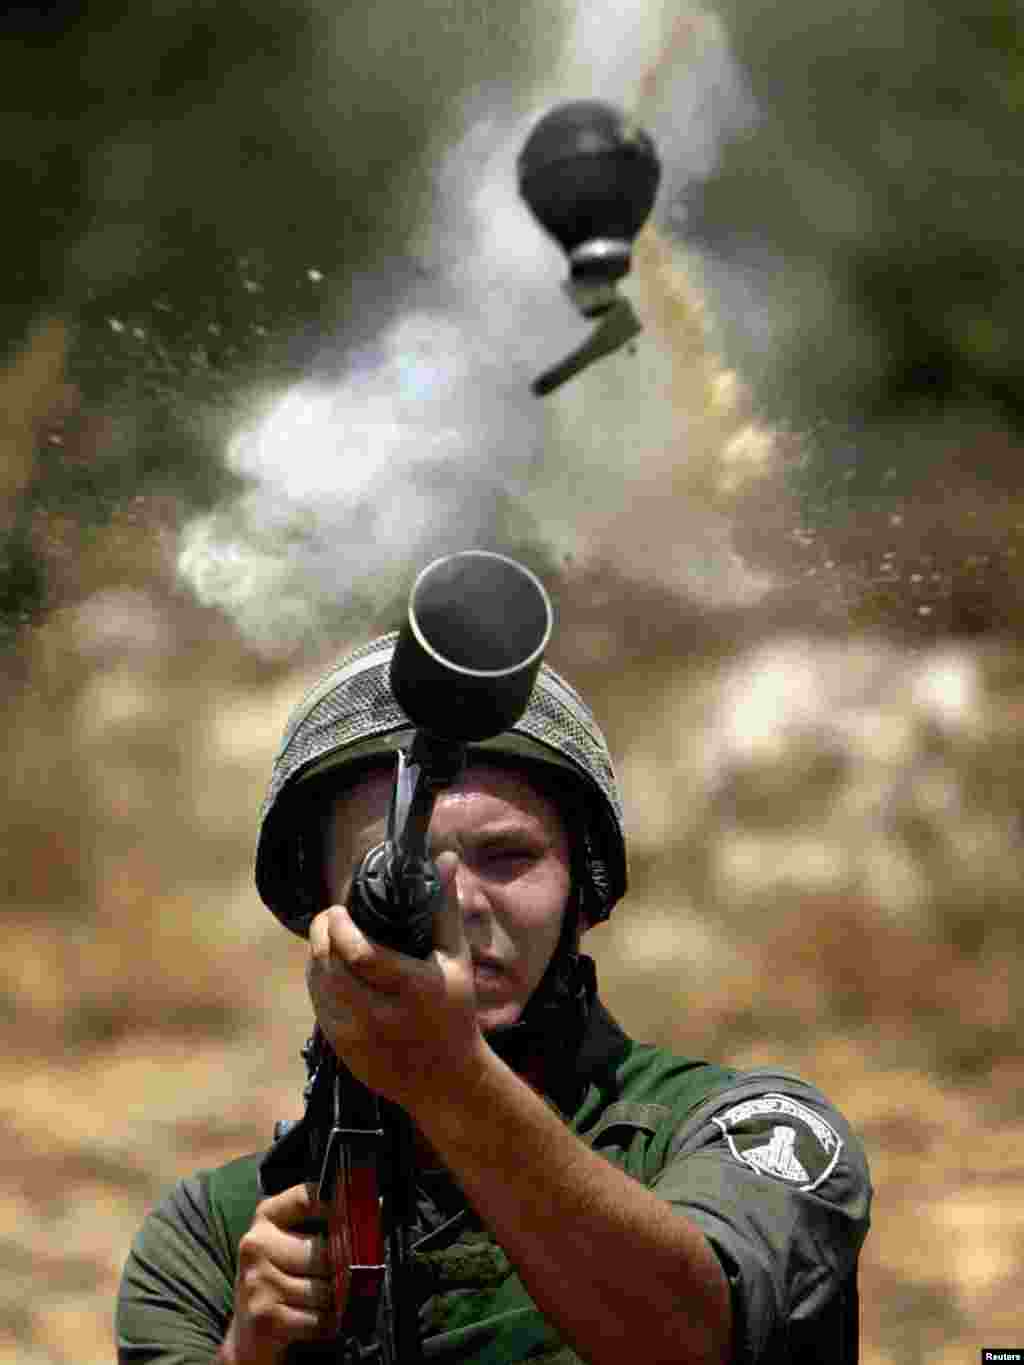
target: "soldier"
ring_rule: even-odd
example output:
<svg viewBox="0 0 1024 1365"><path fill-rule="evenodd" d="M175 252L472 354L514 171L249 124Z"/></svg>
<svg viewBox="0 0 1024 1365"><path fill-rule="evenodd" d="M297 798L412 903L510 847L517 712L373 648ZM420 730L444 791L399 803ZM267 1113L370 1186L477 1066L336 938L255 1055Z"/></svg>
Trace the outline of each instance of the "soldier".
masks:
<svg viewBox="0 0 1024 1365"><path fill-rule="evenodd" d="M470 747L466 771L435 803L429 832L447 898L425 961L377 944L360 932L344 907L352 868L383 837L396 749L411 738L410 723L389 690L394 635L358 649L320 682L293 714L276 761L259 834L255 879L263 901L286 926L309 938L308 987L316 1019L306 1117L268 1150L182 1181L145 1221L127 1260L116 1315L122 1365L270 1365L285 1358L474 1362L645 1362L854 1362L857 1357L857 1258L868 1227L871 1188L864 1153L845 1120L815 1087L779 1069L746 1072L685 1058L630 1039L600 1003L592 961L578 950L585 930L606 918L627 887L621 802L604 737L579 695L548 666L541 667L527 711L509 732ZM411 1196L402 1204L389 1177L359 1216L405 1220L388 1244L405 1252L402 1273L370 1288L371 1317L337 1337L337 1293L310 1153L324 1154L312 1133L318 1077L335 1057L343 1073L385 1102L381 1113L407 1115L416 1137L399 1162ZM414 1325L405 1339L391 1329L400 1312Z"/></svg>

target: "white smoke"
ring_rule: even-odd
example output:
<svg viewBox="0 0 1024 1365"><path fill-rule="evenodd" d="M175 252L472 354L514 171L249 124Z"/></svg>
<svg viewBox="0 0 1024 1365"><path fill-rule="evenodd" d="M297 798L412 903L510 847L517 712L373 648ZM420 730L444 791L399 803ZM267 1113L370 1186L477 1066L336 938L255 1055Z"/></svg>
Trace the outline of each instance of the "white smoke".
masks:
<svg viewBox="0 0 1024 1365"><path fill-rule="evenodd" d="M680 19L668 4L647 6L642 13L601 0L576 0L558 80L543 88L514 90L495 84L466 101L460 134L437 160L432 208L412 248L415 274L405 265L360 283L360 340L318 366L319 375L264 401L230 443L227 462L252 481L243 497L188 526L179 568L202 600L225 607L257 643L287 648L313 638L334 609L362 600L379 601L430 555L511 540L539 545L552 558L612 553L622 536L617 519L635 496L657 488L685 452L687 414L679 408L672 338L647 330L635 350L607 358L543 402L530 395L530 381L581 343L588 330L560 290L566 261L526 210L517 193L515 158L535 121L552 103L595 96L637 113L655 137L665 170L658 212L666 219L683 186L709 173L721 138L751 117L751 106L717 23L697 11ZM709 512L692 508L656 564L649 555L624 564L707 600L749 595L752 584L729 546L727 528Z"/></svg>

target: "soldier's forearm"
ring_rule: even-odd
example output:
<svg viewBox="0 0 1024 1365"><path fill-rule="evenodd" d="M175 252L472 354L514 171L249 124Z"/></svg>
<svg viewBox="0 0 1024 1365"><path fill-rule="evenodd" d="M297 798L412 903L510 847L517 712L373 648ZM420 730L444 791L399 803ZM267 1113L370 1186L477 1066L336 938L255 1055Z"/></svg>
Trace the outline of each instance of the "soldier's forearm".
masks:
<svg viewBox="0 0 1024 1365"><path fill-rule="evenodd" d="M715 1254L698 1227L580 1141L538 1095L488 1049L472 1084L417 1117L417 1121L516 1267L538 1307L588 1365L617 1365L634 1356L649 1365L707 1365L728 1360L731 1322L728 1286Z"/></svg>

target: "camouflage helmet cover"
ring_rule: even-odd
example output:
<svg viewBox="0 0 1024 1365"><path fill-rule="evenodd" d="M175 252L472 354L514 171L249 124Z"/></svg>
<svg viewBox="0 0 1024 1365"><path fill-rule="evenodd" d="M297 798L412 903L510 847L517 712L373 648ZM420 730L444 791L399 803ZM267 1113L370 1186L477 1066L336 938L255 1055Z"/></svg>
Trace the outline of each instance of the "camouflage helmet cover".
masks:
<svg viewBox="0 0 1024 1365"><path fill-rule="evenodd" d="M391 693L389 667L397 635L394 631L354 650L321 678L292 712L274 763L270 786L262 807L256 853L255 881L262 900L286 927L304 934L311 916L322 907L310 885L310 861L319 859L303 836L316 816L302 797L317 790L310 778L329 773L336 782L347 767L354 776L363 764L391 754L412 736L412 724ZM604 920L625 891L627 874L621 801L606 741L589 708L564 679L546 664L542 665L525 712L510 731L470 745L468 753L531 764L574 777L570 811L561 802L563 819L582 844L579 863L583 866L582 910L591 924Z"/></svg>

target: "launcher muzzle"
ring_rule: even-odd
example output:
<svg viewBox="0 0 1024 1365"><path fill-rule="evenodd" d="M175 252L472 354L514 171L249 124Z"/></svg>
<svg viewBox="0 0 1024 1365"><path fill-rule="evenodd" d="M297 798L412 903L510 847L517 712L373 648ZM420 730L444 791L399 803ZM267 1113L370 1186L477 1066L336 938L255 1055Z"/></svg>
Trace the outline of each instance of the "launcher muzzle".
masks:
<svg viewBox="0 0 1024 1365"><path fill-rule="evenodd" d="M355 870L347 908L357 926L373 940L423 959L432 949L432 920L443 899L438 870L429 855L428 828L437 793L457 780L464 768L467 743L490 738L512 727L525 710L551 633L554 612L544 586L526 567L507 557L484 551L466 551L436 560L417 576L410 595L408 610L390 665L390 685L395 698L417 728L408 747L399 750L385 841L366 854Z"/></svg>

